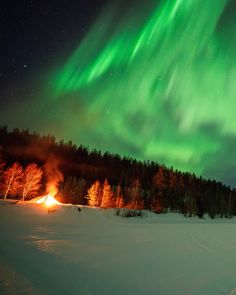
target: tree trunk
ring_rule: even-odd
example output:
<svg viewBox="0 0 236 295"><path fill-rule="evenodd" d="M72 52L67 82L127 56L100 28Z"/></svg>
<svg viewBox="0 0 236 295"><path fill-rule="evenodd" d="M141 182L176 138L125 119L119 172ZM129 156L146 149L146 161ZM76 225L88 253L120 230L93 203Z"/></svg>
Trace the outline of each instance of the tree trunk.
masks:
<svg viewBox="0 0 236 295"><path fill-rule="evenodd" d="M7 197L9 191L14 178L13 176L10 181L9 182L9 183L5 192L4 199L5 201Z"/></svg>

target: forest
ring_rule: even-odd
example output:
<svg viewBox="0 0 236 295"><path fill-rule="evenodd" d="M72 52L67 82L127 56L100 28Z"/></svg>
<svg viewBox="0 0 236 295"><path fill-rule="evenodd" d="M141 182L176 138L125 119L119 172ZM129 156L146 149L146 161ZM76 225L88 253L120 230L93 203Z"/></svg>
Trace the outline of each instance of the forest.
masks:
<svg viewBox="0 0 236 295"><path fill-rule="evenodd" d="M56 197L60 202L94 206L104 208L125 208L139 210L150 210L156 213L179 212L189 217L196 216L203 217L206 213L212 218L219 217L229 218L236 215L236 190L216 181L202 178L190 173L178 171L171 167L167 167L152 161L139 161L132 158L95 150L82 145L78 146L71 142L57 141L53 135L41 135L35 132L31 133L27 130L14 129L9 131L7 126L0 126L0 194L3 199L12 198L24 200L28 200L36 196L45 194L52 182L57 189Z"/></svg>

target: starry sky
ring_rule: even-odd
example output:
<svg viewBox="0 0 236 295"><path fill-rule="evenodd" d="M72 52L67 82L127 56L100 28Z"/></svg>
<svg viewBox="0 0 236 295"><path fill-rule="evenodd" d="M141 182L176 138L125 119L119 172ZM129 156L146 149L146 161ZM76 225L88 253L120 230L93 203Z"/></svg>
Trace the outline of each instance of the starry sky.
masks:
<svg viewBox="0 0 236 295"><path fill-rule="evenodd" d="M22 1L7 1L0 12L1 25L3 32L0 36L0 124L6 124L11 128L25 128L45 134L51 133L58 137L105 151L114 152L144 160L153 160L184 171L189 171L205 177L222 181L236 188L236 118L235 114L236 76L236 0L158 0L140 1L136 0L90 1L33 1Z"/></svg>

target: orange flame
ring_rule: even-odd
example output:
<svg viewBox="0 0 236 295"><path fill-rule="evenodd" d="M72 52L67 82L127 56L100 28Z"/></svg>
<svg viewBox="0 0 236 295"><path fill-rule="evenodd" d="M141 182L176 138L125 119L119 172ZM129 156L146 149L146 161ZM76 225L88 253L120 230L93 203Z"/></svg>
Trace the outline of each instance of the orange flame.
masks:
<svg viewBox="0 0 236 295"><path fill-rule="evenodd" d="M63 176L61 172L58 167L59 164L57 159L51 157L51 159L46 163L44 167L45 169L45 173L47 178L47 182L46 189L47 194L50 194L54 198L58 191L58 186L61 181L63 181Z"/></svg>
<svg viewBox="0 0 236 295"><path fill-rule="evenodd" d="M56 200L53 196L49 194L50 195L47 195L41 198L36 201L37 204L43 204L48 207L52 206L53 205L60 205L61 203Z"/></svg>
<svg viewBox="0 0 236 295"><path fill-rule="evenodd" d="M57 195L58 190L56 186L52 183L48 183L50 184L47 184L47 191L50 196L55 197L56 193Z"/></svg>

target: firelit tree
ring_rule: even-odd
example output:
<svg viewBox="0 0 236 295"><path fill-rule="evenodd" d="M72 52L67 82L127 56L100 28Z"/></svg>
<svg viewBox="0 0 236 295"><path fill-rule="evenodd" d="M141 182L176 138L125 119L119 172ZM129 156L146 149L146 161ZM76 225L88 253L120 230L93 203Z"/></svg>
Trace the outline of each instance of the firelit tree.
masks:
<svg viewBox="0 0 236 295"><path fill-rule="evenodd" d="M127 208L133 209L142 210L143 208L142 188L141 183L139 179L134 179L132 182L130 187L129 188L129 197L130 199L127 205L129 207Z"/></svg>
<svg viewBox="0 0 236 295"><path fill-rule="evenodd" d="M29 198L37 194L41 186L41 181L43 173L42 169L37 166L37 164L32 163L27 166L23 174L22 183L22 198L23 202L26 198Z"/></svg>
<svg viewBox="0 0 236 295"><path fill-rule="evenodd" d="M112 190L110 185L109 184L107 179L106 179L103 185L103 190L101 206L103 208L113 208L115 205L114 194Z"/></svg>
<svg viewBox="0 0 236 295"><path fill-rule="evenodd" d="M162 212L167 208L168 204L166 204L166 196L167 182L166 171L163 167L159 167L159 169L155 175L153 177L151 192L151 209L157 213L161 213Z"/></svg>
<svg viewBox="0 0 236 295"><path fill-rule="evenodd" d="M124 208L125 206L122 192L122 188L121 185L118 185L115 190L115 207L118 208Z"/></svg>
<svg viewBox="0 0 236 295"><path fill-rule="evenodd" d="M6 199L9 194L13 196L17 195L20 191L21 187L21 183L23 175L23 170L21 165L17 162L16 162L4 172L3 177L3 184L4 200Z"/></svg>
<svg viewBox="0 0 236 295"><path fill-rule="evenodd" d="M102 191L100 182L98 180L88 189L87 193L87 197L89 205L89 206L96 207L100 207L102 199Z"/></svg>

